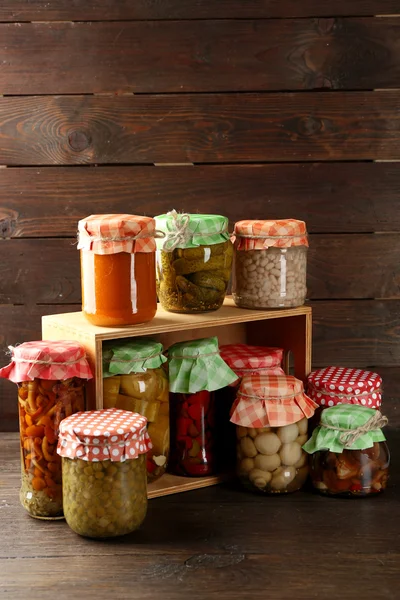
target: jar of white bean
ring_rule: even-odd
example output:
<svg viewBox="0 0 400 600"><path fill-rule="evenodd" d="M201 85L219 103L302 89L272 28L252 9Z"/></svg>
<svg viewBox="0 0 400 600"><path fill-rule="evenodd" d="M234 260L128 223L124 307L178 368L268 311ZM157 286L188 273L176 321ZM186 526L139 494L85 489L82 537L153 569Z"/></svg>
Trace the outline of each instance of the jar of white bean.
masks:
<svg viewBox="0 0 400 600"><path fill-rule="evenodd" d="M307 455L301 447L308 439L308 420L312 416L317 405L305 394L302 382L294 377L285 375L248 375L243 378L232 411L231 421L237 425L237 475L244 486L251 491L273 494L293 492L301 488L308 477L308 462Z"/></svg>
<svg viewBox="0 0 400 600"><path fill-rule="evenodd" d="M307 290L306 285L307 256L308 242L306 224L302 221L289 219L274 221L258 220L240 221L235 224L235 248L232 290L234 301L239 307L260 309L294 307L301 306L305 302Z"/></svg>

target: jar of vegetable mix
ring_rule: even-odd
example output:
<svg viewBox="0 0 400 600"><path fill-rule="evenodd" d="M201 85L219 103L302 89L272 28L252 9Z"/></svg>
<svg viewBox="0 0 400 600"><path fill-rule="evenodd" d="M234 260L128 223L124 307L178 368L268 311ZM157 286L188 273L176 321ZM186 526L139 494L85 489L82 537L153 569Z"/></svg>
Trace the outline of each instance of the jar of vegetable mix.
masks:
<svg viewBox="0 0 400 600"><path fill-rule="evenodd" d="M155 277L155 220L148 217L124 214L91 215L78 223L78 248L81 252L82 309L87 319L96 326L115 326L132 325L149 321L156 315L157 303Z"/></svg>
<svg viewBox="0 0 400 600"><path fill-rule="evenodd" d="M234 232L235 252L232 287L233 298L238 307L264 309L272 308L295 307L304 304L306 297L306 274L308 241L305 222L291 219L273 221L252 220L236 222Z"/></svg>
<svg viewBox="0 0 400 600"><path fill-rule="evenodd" d="M79 413L63 421L60 428L60 437L57 450L62 459L64 515L68 524L77 534L93 538L105 538L118 536L130 533L138 528L144 520L147 509L147 489L145 455L152 445L146 429L146 417L131 412L115 409Z"/></svg>
<svg viewBox="0 0 400 600"><path fill-rule="evenodd" d="M373 495L382 491L386 487L390 457L383 433L380 429L387 424L387 419L377 410L357 405L337 405L322 411L320 424L314 431L311 438L303 447L305 451L312 455L310 472L313 485L320 493L333 496L358 497Z"/></svg>
<svg viewBox="0 0 400 600"><path fill-rule="evenodd" d="M229 344L220 347L221 357L236 374L238 378L236 382L216 392L217 423L219 432L218 439L218 456L221 461L221 469L234 468L236 457L236 433L234 424L230 422L231 410L237 394L241 380L245 375L254 374L267 374L284 375L284 370L282 369L283 349L242 344Z"/></svg>
<svg viewBox="0 0 400 600"><path fill-rule="evenodd" d="M79 343L68 341L34 341L25 343L14 348L10 347L12 362L7 366L0 369L0 376L18 384L18 395L22 484L20 492L20 501L31 516L40 519L54 519L63 518L62 493L61 461L56 451L60 423L64 418L85 409L85 396L84 389L85 381L92 378L91 370L85 356L85 350Z"/></svg>
<svg viewBox="0 0 400 600"><path fill-rule="evenodd" d="M307 441L308 420L314 413L316 404L305 395L302 382L294 377L286 375L246 375L242 380L232 412L231 421L237 425L237 470L238 476L243 485L252 491L274 494L291 492L300 489L307 479L308 471L307 457L301 446Z"/></svg>
<svg viewBox="0 0 400 600"><path fill-rule="evenodd" d="M307 393L319 406L312 420L312 427L318 426L322 411L326 408L342 404L356 404L370 408L377 409L381 406L382 398L382 379L380 375L376 373L359 369L330 366L315 371L310 374L307 379Z"/></svg>
<svg viewBox="0 0 400 600"><path fill-rule="evenodd" d="M170 392L171 428L171 449L170 468L175 474L191 476L204 476L213 474L216 469L216 440L218 433L216 429L214 392L234 382L237 378L236 374L230 369L222 359L219 353L217 337L178 343L169 348L169 370Z"/></svg>
<svg viewBox="0 0 400 600"><path fill-rule="evenodd" d="M233 256L233 247L229 238L227 218L219 215L178 214L175 210L155 218L158 229L165 233L165 239L158 241L157 264L158 295L162 307L168 311L185 313L204 312L217 310L223 303L230 278Z"/></svg>
<svg viewBox="0 0 400 600"><path fill-rule="evenodd" d="M103 408L117 408L138 413L146 417L148 424L148 430L152 443L152 449L147 452L147 474L149 482L155 481L166 471L169 453L169 387L167 374L162 365L168 360L162 354L163 348L161 343L148 339L137 338L126 341L112 341L103 343Z"/></svg>

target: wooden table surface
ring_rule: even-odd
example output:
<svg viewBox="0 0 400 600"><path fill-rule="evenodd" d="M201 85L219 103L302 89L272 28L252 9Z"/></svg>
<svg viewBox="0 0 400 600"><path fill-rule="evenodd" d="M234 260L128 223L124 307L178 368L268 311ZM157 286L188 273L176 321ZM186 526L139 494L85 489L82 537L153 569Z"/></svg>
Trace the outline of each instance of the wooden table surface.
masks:
<svg viewBox="0 0 400 600"><path fill-rule="evenodd" d="M263 497L244 492L230 483L209 488L151 500L146 521L138 532L115 541L93 541L77 536L63 521L47 522L31 519L19 504L18 493L20 477L17 434L0 434L0 597L10 600L85 599L185 600L242 599L303 599L316 598L326 600L398 599L400 594L399 473L398 467L400 432L389 432L388 438L392 452L392 466L390 486L382 496L361 500L330 499L303 492L284 497Z"/></svg>

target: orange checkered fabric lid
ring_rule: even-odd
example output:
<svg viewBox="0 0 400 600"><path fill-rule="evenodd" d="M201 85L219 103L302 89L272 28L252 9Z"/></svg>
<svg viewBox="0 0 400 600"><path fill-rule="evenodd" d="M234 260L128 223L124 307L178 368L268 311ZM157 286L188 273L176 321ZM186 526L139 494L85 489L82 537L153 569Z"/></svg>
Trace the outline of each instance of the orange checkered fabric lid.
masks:
<svg viewBox="0 0 400 600"><path fill-rule="evenodd" d="M155 252L156 248L155 239L156 234L155 227L155 220L149 217L126 214L106 214L102 215L92 215L79 221L78 226L78 249L89 250L97 254L111 254L123 252L131 253L142 252L146 253Z"/></svg>
<svg viewBox="0 0 400 600"><path fill-rule="evenodd" d="M278 427L294 423L304 418L310 418L314 413L318 405L305 394L302 382L293 376L285 375L261 374L254 374L243 377L231 414L231 422L246 427L262 428L267 426Z"/></svg>
<svg viewBox="0 0 400 600"><path fill-rule="evenodd" d="M245 250L266 249L270 247L286 248L294 246L304 246L308 247L308 239L305 221L290 219L284 220L243 220L236 223L234 229L233 241L237 250Z"/></svg>

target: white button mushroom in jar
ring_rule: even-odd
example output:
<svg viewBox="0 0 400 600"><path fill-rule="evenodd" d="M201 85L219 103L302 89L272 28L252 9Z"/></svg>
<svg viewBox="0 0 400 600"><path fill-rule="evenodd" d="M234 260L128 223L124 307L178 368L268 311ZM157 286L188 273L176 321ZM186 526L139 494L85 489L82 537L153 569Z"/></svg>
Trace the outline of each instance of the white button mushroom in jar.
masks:
<svg viewBox="0 0 400 600"><path fill-rule="evenodd" d="M307 290L306 286L307 254L308 242L306 224L302 221L291 219L275 221L240 221L235 224L235 248L232 289L234 301L238 306L246 308L279 308L300 306L305 302Z"/></svg>

